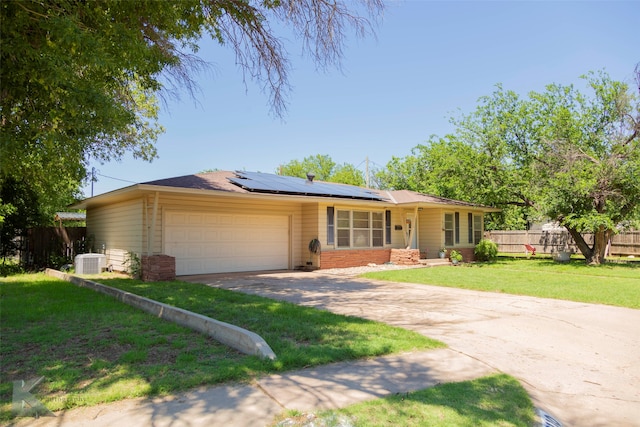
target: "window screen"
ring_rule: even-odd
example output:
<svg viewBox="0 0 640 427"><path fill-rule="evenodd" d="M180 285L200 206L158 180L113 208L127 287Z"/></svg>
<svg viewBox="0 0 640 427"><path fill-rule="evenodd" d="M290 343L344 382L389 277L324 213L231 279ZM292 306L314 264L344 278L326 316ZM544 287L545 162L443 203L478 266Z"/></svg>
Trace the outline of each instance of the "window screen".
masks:
<svg viewBox="0 0 640 427"><path fill-rule="evenodd" d="M483 216L481 215L474 215L474 244L478 244L482 238L483 226Z"/></svg>
<svg viewBox="0 0 640 427"><path fill-rule="evenodd" d="M385 214L385 243L387 244L391 244L391 211L386 209Z"/></svg>
<svg viewBox="0 0 640 427"><path fill-rule="evenodd" d="M445 239L445 246L453 246L454 242L454 215L450 213L446 213L444 216Z"/></svg>
<svg viewBox="0 0 640 427"><path fill-rule="evenodd" d="M337 243L338 247L351 247L351 241L350 237L351 233L351 220L350 211L345 211L337 210Z"/></svg>
<svg viewBox="0 0 640 427"><path fill-rule="evenodd" d="M335 222L334 213L334 207L327 207L327 244L332 246L335 242L335 225L334 220Z"/></svg>

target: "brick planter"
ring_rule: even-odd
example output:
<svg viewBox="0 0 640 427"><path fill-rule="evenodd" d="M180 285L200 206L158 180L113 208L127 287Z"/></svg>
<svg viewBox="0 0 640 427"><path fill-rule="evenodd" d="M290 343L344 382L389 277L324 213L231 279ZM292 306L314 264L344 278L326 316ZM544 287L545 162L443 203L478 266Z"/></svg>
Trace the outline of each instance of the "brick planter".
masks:
<svg viewBox="0 0 640 427"><path fill-rule="evenodd" d="M390 261L390 249L363 249L361 250L342 250L322 251L320 255L320 268L323 269L365 266L371 263L378 264L383 264Z"/></svg>
<svg viewBox="0 0 640 427"><path fill-rule="evenodd" d="M455 249L463 255L463 261L466 262L470 262L475 261L475 259L474 248L457 248Z"/></svg>
<svg viewBox="0 0 640 427"><path fill-rule="evenodd" d="M412 265L419 264L420 258L420 253L419 249L391 249L390 262L394 264L401 265Z"/></svg>
<svg viewBox="0 0 640 427"><path fill-rule="evenodd" d="M141 258L142 280L145 281L170 281L175 280L176 277L175 258L167 255L150 255L152 256L143 255Z"/></svg>

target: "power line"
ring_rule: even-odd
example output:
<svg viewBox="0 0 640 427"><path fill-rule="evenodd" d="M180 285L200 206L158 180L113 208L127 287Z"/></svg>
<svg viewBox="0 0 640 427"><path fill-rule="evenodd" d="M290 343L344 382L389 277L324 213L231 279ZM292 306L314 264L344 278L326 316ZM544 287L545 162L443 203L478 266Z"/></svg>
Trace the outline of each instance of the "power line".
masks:
<svg viewBox="0 0 640 427"><path fill-rule="evenodd" d="M115 180L129 183L136 184L138 183L133 181L117 178L101 174L96 172L96 175L100 175L99 176Z"/></svg>

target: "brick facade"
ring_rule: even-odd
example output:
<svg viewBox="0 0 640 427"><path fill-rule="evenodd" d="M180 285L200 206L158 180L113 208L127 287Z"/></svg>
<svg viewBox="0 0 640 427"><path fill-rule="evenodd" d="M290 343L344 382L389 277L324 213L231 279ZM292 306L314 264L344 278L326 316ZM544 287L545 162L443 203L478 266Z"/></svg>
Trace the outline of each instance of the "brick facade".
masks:
<svg viewBox="0 0 640 427"><path fill-rule="evenodd" d="M463 262L470 262L475 261L475 259L474 248L453 248L455 249L462 254L463 258Z"/></svg>
<svg viewBox="0 0 640 427"><path fill-rule="evenodd" d="M167 255L154 255L150 256L144 255L141 258L142 281L168 281L175 280L176 276L175 258Z"/></svg>
<svg viewBox="0 0 640 427"><path fill-rule="evenodd" d="M358 250L344 250L322 251L320 255L320 269L341 268L354 267L361 266L365 266L372 263L377 264L383 264L389 262L391 250L389 249L362 249Z"/></svg>

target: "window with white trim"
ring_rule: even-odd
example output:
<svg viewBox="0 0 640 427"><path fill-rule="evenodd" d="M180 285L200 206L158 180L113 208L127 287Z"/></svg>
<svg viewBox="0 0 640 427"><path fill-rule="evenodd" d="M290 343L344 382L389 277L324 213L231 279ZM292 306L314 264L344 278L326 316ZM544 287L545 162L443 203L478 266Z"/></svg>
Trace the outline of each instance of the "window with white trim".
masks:
<svg viewBox="0 0 640 427"><path fill-rule="evenodd" d="M444 222L445 242L445 246L454 246L454 213L444 213Z"/></svg>
<svg viewBox="0 0 640 427"><path fill-rule="evenodd" d="M338 248L358 248L383 247L384 243L384 237L385 217L383 212L336 210L337 215L336 228Z"/></svg>
<svg viewBox="0 0 640 427"><path fill-rule="evenodd" d="M483 216L481 215L475 215L473 216L474 230L474 244L478 244L482 238L483 234Z"/></svg>
<svg viewBox="0 0 640 427"><path fill-rule="evenodd" d="M337 210L337 247L351 247L351 218L350 211Z"/></svg>

